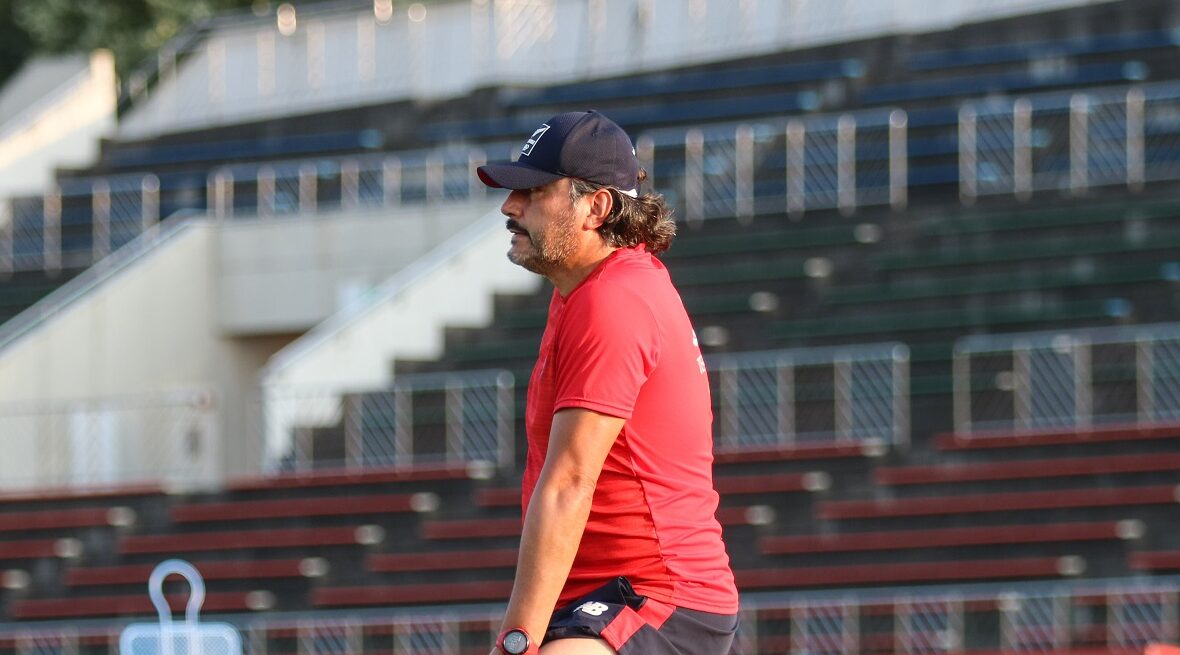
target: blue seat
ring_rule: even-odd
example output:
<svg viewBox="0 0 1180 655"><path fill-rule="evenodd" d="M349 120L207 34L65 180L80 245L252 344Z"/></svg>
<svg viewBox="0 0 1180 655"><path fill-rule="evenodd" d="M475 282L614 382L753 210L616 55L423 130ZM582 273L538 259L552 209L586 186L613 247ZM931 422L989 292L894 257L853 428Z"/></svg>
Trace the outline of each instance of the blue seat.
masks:
<svg viewBox="0 0 1180 655"><path fill-rule="evenodd" d="M912 55L907 62L907 69L917 72L973 66L1018 62L1045 56L1060 55L1070 56L1108 54L1172 47L1180 44L1180 31L1167 30L1122 34L1098 35L1080 38L987 46L975 48L932 51Z"/></svg>
<svg viewBox="0 0 1180 655"><path fill-rule="evenodd" d="M862 91L860 99L863 104L869 105L894 103L996 92L1013 92L1067 86L1079 86L1104 83L1141 80L1147 77L1146 67L1140 62L1115 62L1082 65L1059 73L1039 74L1026 71L986 74L965 75L948 78L869 87Z"/></svg>
<svg viewBox="0 0 1180 655"><path fill-rule="evenodd" d="M207 162L221 162L241 159L298 156L328 152L370 150L379 148L384 144L380 132L370 129L361 130L279 137L171 145L124 146L107 153L104 160L114 168L148 168L162 165Z"/></svg>
<svg viewBox="0 0 1180 655"><path fill-rule="evenodd" d="M760 86L792 84L842 78L858 78L864 74L864 65L857 59L837 60L722 70L684 72L664 72L625 78L616 78L521 91L503 100L506 107L526 107L546 104L600 102L605 100L650 97Z"/></svg>

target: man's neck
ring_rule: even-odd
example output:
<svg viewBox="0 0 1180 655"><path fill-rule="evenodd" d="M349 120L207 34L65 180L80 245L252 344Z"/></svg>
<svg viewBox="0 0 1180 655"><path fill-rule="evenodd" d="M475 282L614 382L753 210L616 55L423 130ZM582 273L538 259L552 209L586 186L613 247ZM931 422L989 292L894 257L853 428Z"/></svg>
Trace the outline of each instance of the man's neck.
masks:
<svg viewBox="0 0 1180 655"><path fill-rule="evenodd" d="M554 285L560 295L565 298L608 257L619 248L613 247L604 246L585 257L577 259L561 269L545 275Z"/></svg>

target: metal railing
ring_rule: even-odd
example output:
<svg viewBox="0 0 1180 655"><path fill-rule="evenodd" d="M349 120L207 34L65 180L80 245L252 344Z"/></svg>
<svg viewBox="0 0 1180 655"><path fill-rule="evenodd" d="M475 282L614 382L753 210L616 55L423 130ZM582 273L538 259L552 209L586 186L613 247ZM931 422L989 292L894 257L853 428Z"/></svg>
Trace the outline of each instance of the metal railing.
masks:
<svg viewBox="0 0 1180 655"><path fill-rule="evenodd" d="M264 390L263 428L269 440L264 465L270 472L297 471L325 468L408 467L418 465L487 463L501 468L514 466L515 399L513 375L503 370L398 375L389 389L342 393L328 389L284 386Z"/></svg>
<svg viewBox="0 0 1180 655"><path fill-rule="evenodd" d="M991 431L1021 431L1051 429L1082 429L1104 424L1142 425L1180 421L1180 324L1164 324L1127 327L967 337L956 344L954 355L954 397L955 433L962 436Z"/></svg>
<svg viewBox="0 0 1180 655"><path fill-rule="evenodd" d="M746 595L742 601L742 620L733 653L743 655L852 655L863 652L887 652L909 655L966 652L1034 653L1061 652L1105 652L1120 655L1140 655L1149 643L1175 643L1180 634L1178 596L1180 581L1174 577L1129 580L1092 580L1050 584L1032 582L976 587L936 587ZM502 606L352 610L222 617L240 629L245 655L266 655L272 652L297 652L301 655L359 655L378 652L396 655L448 655L490 648L503 613ZM117 654L119 620L82 623L7 624L0 629L0 640L15 655L59 655L80 652L79 646L86 643L86 652Z"/></svg>
<svg viewBox="0 0 1180 655"><path fill-rule="evenodd" d="M214 395L206 390L121 397L50 401L0 403L0 447L5 454L0 466L0 476L6 489L86 487L147 482L181 485L209 483L217 471L219 411Z"/></svg>
<svg viewBox="0 0 1180 655"><path fill-rule="evenodd" d="M903 109L875 109L805 118L785 116L716 125L651 130L636 136L637 152L651 175L649 187L665 194L680 220L691 222L728 217L746 220L757 214L785 213L796 219L808 211L837 209L846 214L871 206L907 207L914 189L930 184L957 184L962 202L972 204L979 196L1004 194L1027 200L1036 191L1064 191L1081 196L1094 187L1117 185L1136 190L1151 182L1180 179L1180 127L1172 117L1180 113L1180 83L1168 83L963 102L956 124L914 126ZM204 191L206 210L215 217L270 216L469 201L486 197L487 190L473 174L478 165L511 157L517 143L484 146L233 165L210 171ZM51 270L89 265L159 220L162 188L154 174L74 181L40 196L0 200L0 273L21 270ZM940 140L955 144L948 153L929 145Z"/></svg>
<svg viewBox="0 0 1180 655"><path fill-rule="evenodd" d="M718 450L737 450L753 448L798 448L854 444L905 447L909 440L909 351L903 344L891 343L866 346L801 349L712 356L706 359L713 391L715 424L714 439Z"/></svg>

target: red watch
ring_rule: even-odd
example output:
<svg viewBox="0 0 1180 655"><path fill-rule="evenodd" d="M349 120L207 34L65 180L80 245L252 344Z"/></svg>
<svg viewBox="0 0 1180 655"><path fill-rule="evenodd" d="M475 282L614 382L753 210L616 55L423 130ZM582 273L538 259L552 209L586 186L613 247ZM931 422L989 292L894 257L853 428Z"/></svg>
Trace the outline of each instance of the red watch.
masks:
<svg viewBox="0 0 1180 655"><path fill-rule="evenodd" d="M507 655L538 655L539 651L539 644L535 643L526 630L518 627L509 629L500 634L495 645L499 650Z"/></svg>

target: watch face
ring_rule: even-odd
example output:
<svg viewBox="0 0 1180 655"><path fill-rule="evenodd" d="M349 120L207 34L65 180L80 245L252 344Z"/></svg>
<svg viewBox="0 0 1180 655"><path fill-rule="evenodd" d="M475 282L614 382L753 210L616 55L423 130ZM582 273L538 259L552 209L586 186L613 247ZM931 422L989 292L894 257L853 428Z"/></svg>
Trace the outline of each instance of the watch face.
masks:
<svg viewBox="0 0 1180 655"><path fill-rule="evenodd" d="M528 651L529 641L527 635L517 629L506 633L502 642L504 651L510 655L521 655Z"/></svg>

